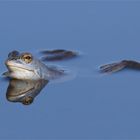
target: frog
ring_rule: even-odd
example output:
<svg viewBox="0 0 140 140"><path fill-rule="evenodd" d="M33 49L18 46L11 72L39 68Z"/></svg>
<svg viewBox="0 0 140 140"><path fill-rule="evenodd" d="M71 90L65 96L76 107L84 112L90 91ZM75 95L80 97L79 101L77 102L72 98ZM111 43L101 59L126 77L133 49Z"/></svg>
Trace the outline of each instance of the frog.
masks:
<svg viewBox="0 0 140 140"><path fill-rule="evenodd" d="M47 65L44 63L39 59L32 55L32 53L26 52L20 52L16 50L14 50L8 54L8 58L6 59L5 64L8 70L8 71L3 73L4 76L14 79L29 80L37 80L42 79L47 80L51 81L49 80L55 79L61 76L66 74L66 70L62 69L63 68L59 68L56 66L51 66Z"/></svg>

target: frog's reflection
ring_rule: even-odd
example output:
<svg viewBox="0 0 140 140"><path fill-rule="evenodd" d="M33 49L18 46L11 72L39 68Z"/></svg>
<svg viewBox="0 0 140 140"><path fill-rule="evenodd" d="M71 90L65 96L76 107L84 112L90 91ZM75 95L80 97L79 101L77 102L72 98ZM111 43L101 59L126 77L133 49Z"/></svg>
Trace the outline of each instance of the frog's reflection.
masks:
<svg viewBox="0 0 140 140"><path fill-rule="evenodd" d="M6 96L8 101L15 102L20 102L24 104L25 105L30 105L33 101L34 99L40 92L45 86L46 84L47 86L48 81L44 80L21 80L11 79L9 82L9 87L8 85Z"/></svg>

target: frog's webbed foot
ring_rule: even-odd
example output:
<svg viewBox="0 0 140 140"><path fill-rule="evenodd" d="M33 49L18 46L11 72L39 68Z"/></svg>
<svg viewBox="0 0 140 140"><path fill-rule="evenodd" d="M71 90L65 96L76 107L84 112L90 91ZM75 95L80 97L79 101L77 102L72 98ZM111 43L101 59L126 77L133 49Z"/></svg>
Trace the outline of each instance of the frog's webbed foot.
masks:
<svg viewBox="0 0 140 140"><path fill-rule="evenodd" d="M78 53L73 51L58 49L54 50L47 50L40 52L46 56L43 56L41 59L41 60L46 61L57 61L69 59L73 58L79 55L78 54Z"/></svg>
<svg viewBox="0 0 140 140"><path fill-rule="evenodd" d="M10 77L10 72L8 70L6 73L5 71L2 75L2 76L9 77Z"/></svg>
<svg viewBox="0 0 140 140"><path fill-rule="evenodd" d="M121 62L109 64L104 65L100 67L100 72L105 73L111 73L119 71L123 69L127 66L127 62L125 61L121 61Z"/></svg>

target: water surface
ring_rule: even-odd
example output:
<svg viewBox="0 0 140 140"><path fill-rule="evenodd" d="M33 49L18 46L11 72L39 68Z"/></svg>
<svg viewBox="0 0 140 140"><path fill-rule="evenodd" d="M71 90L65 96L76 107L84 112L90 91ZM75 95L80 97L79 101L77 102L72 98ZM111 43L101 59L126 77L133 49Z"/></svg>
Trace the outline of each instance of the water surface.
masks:
<svg viewBox="0 0 140 140"><path fill-rule="evenodd" d="M6 92L9 81L1 79L0 110L1 117L0 122L0 138L3 139L48 139L110 139L108 138L115 139L139 139L140 135L139 131L140 127L140 91L139 93L140 72L129 70L124 71L111 75L101 75L98 71L98 67L103 64L124 59L129 59L140 60L139 54L140 50L140 43L139 39L140 33L140 3L138 2L117 1L111 2L108 1L104 2L85 2L87 1L79 2L62 1L44 2L18 2L15 1L11 2L0 2L0 43L1 49L0 54L1 68L0 72L2 73L7 70L4 65L4 61L10 51L15 50L31 52L37 57L41 57L38 52L41 50L50 49L61 49L76 50L82 53L81 57L72 60L61 62L55 62L54 65L66 66L67 68L76 70L76 77L63 83L53 84L48 84L35 99L34 103L29 106L25 106L19 103L14 103L6 101Z"/></svg>

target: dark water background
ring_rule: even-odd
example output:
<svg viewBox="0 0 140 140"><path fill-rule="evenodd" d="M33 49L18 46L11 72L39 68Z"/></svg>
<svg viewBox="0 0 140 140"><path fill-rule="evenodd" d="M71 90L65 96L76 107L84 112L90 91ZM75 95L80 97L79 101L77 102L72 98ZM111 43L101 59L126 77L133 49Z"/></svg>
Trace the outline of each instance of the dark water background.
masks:
<svg viewBox="0 0 140 140"><path fill-rule="evenodd" d="M46 49L59 49L77 50L82 53L81 57L69 61L53 63L55 64L77 69L77 76L72 80L66 82L55 84L48 84L37 97L32 105L27 106L17 103L11 103L7 101L5 95L8 84L9 82L1 79L0 110L0 139L22 139L26 138L31 139L53 139L88 139L86 138L95 139L129 139L140 139L140 72L138 71L127 70L111 75L102 75L97 71L99 66L102 64L123 59L129 59L140 60L140 2L136 1L104 1L95 2L87 1L65 1L67 2L61 1L41 1L43 2L36 1L8 2L0 1L0 61L1 73L7 70L4 63L8 53L12 50L17 50L22 51L31 52L37 57L41 56L37 52Z"/></svg>

